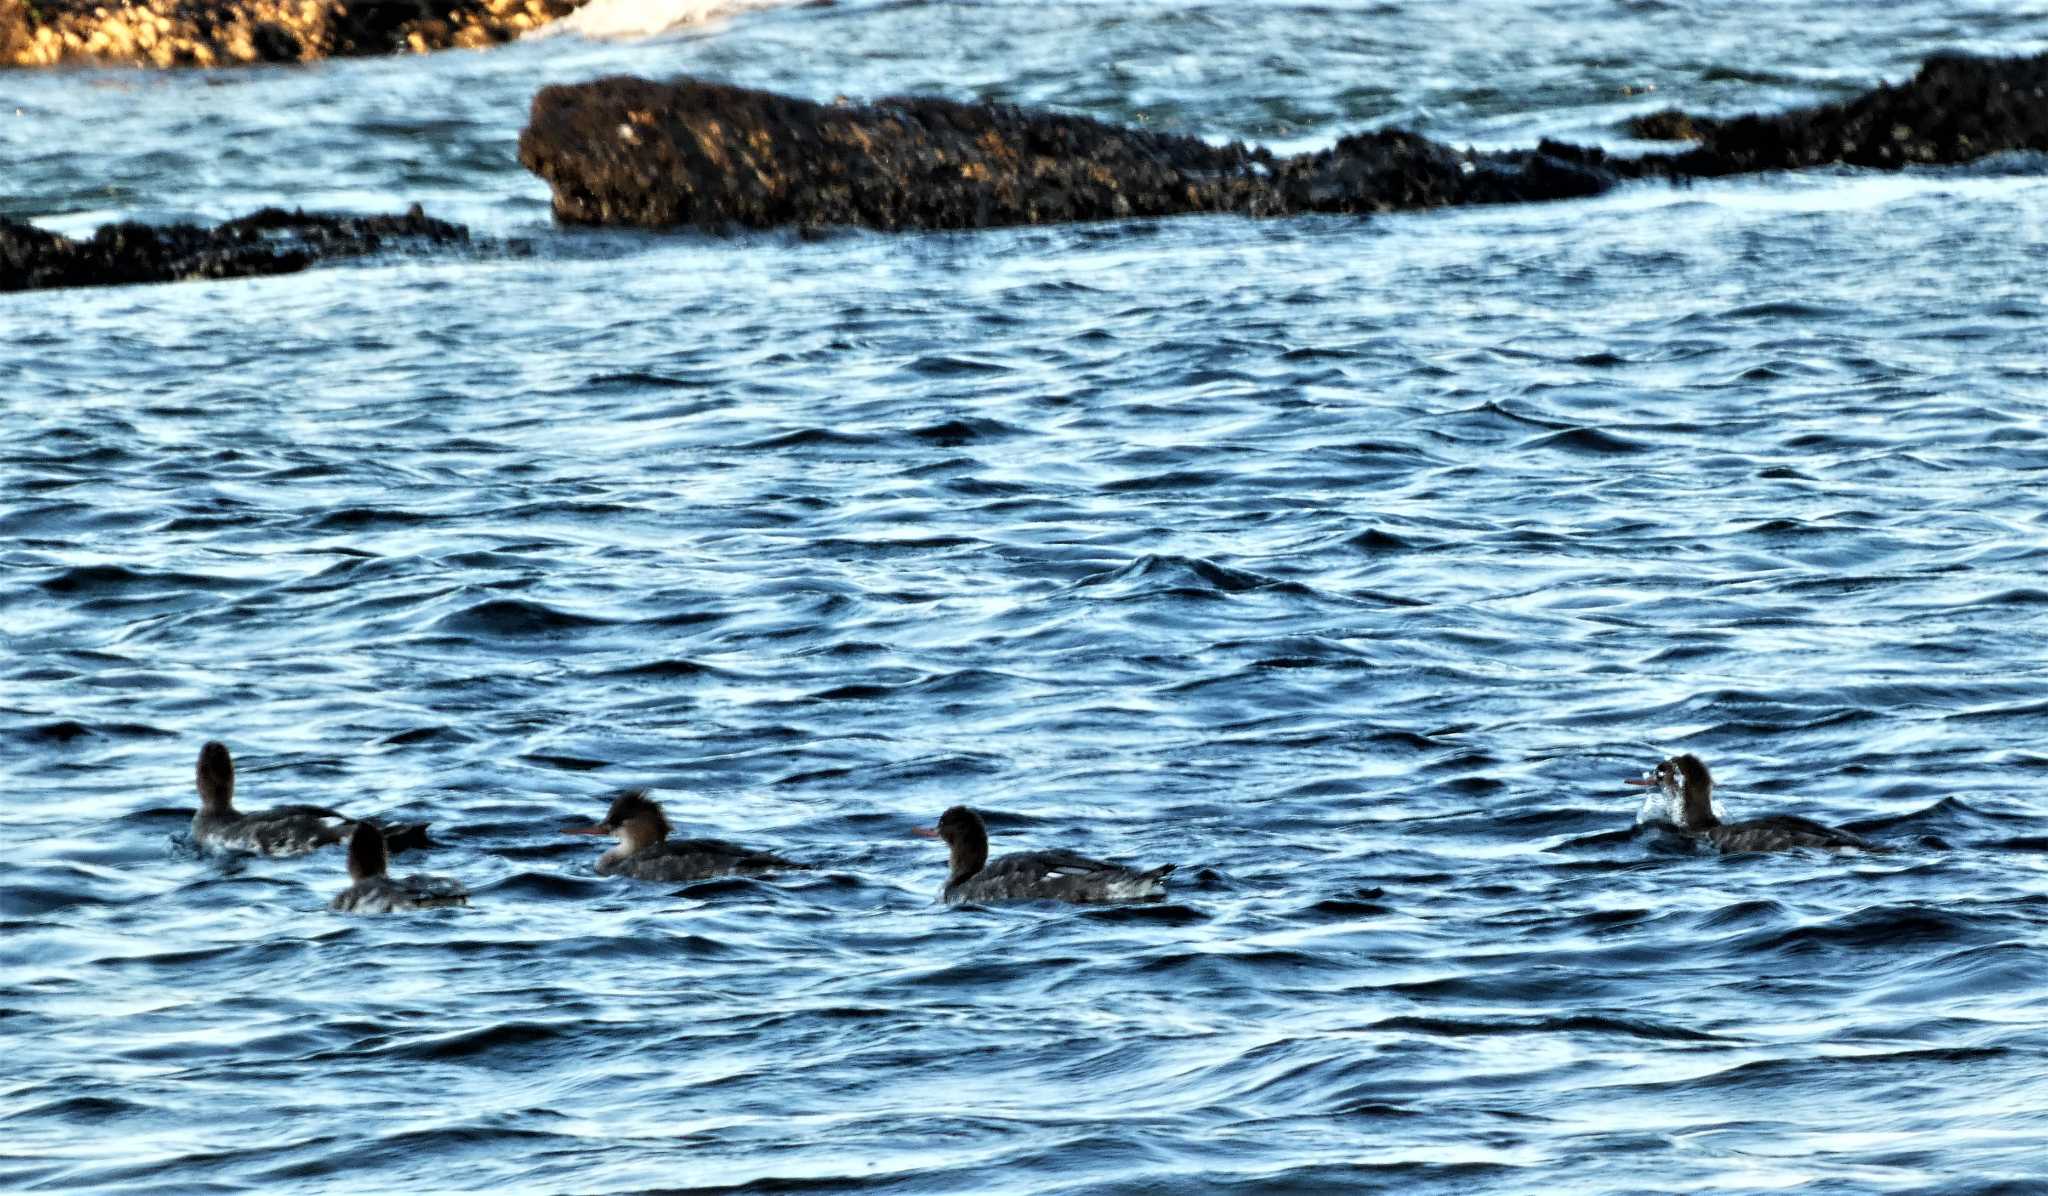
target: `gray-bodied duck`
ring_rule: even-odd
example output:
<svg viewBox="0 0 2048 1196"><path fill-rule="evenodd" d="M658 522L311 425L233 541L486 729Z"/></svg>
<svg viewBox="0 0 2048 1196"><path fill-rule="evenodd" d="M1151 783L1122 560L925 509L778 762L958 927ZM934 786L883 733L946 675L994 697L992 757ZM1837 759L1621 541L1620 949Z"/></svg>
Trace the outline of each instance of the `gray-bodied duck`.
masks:
<svg viewBox="0 0 2048 1196"><path fill-rule="evenodd" d="M1712 809L1713 780L1705 764L1693 754L1687 753L1666 759L1647 775L1626 781L1633 786L1660 789L1668 801L1667 820L1680 831L1710 843L1723 852L1754 852L1808 848L1874 851L1883 850L1858 835L1799 816L1775 815L1724 824Z"/></svg>
<svg viewBox="0 0 2048 1196"><path fill-rule="evenodd" d="M354 819L329 808L309 805L292 805L245 813L234 809L235 765L227 747L216 740L203 744L197 762L196 782L201 804L191 823L193 844L202 849L238 849L269 856L292 856L346 841L358 826L371 826L379 832L390 852L429 846L426 823L397 823L382 825Z"/></svg>
<svg viewBox="0 0 2048 1196"><path fill-rule="evenodd" d="M468 892L460 882L446 877L415 875L396 878L387 875L388 861L384 836L371 824L357 823L349 841L347 867L353 883L330 902L330 908L339 912L373 914L468 905Z"/></svg>
<svg viewBox="0 0 2048 1196"><path fill-rule="evenodd" d="M612 803L603 822L592 826L564 828L564 833L582 835L611 835L619 842L600 857L595 868L600 875L620 875L640 880L668 882L691 881L731 875L756 875L809 867L769 852L753 850L726 841L711 839L669 840L672 829L660 805L639 789L620 794Z"/></svg>
<svg viewBox="0 0 2048 1196"><path fill-rule="evenodd" d="M1172 863L1143 871L1057 849L1013 853L989 860L987 828L978 813L966 806L955 806L944 811L935 827L916 828L916 835L944 840L950 849L951 870L942 892L942 899L950 904L1029 900L1052 900L1083 903L1159 900L1165 896L1165 878L1176 869Z"/></svg>

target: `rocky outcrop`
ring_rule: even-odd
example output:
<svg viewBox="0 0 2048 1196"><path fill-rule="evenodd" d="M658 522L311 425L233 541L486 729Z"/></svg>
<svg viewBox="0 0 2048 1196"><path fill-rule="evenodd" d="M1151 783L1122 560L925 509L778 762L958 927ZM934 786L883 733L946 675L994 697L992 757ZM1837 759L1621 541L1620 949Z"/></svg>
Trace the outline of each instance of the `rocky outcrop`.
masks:
<svg viewBox="0 0 2048 1196"><path fill-rule="evenodd" d="M507 41L579 8L586 0L0 0L0 64L35 66L72 62L169 66L209 66L428 51L452 47L480 47Z"/></svg>
<svg viewBox="0 0 2048 1196"><path fill-rule="evenodd" d="M91 238L76 240L0 216L0 292L55 287L106 285L292 273L320 261L366 255L399 244L436 245L468 241L469 233L463 226L429 218L416 205L404 216L357 217L266 209L212 228L189 225L114 224L102 227Z"/></svg>
<svg viewBox="0 0 2048 1196"><path fill-rule="evenodd" d="M1353 136L1318 154L1280 159L1265 149L1120 127L1085 117L931 98L889 99L869 105L825 105L766 92L691 80L668 83L618 77L541 89L520 142L520 161L552 185L556 217L569 223L764 227L854 225L888 230L961 228L1212 212L1266 216L1310 211L1360 212L1451 203L1499 202L1593 194L1614 182L1599 152L1547 144L1533 151L1503 154L1463 153L1407 133Z"/></svg>
<svg viewBox="0 0 2048 1196"><path fill-rule="evenodd" d="M1755 114L1719 120L1670 111L1638 119L1652 131L1664 131L1700 142L1699 147L1672 158L1661 172L1683 177L1708 177L1839 164L1888 170L1914 165L1957 165L1995 153L2018 150L2048 151L2048 55L2019 58L1981 58L1945 54L1928 60L1912 79L1898 85L1882 86L1848 101L1771 115Z"/></svg>
<svg viewBox="0 0 2048 1196"><path fill-rule="evenodd" d="M1256 211L1271 191L1257 175L1264 163L1241 145L1214 147L1192 138L1126 130L1092 119L933 99L888 100L872 106L829 106L761 91L687 80L669 84L618 77L540 90L519 146L521 162L554 185L556 216L569 223L709 226L852 225L896 229L1071 221L1188 211Z"/></svg>
<svg viewBox="0 0 2048 1196"><path fill-rule="evenodd" d="M858 226L887 230L961 228L1213 212L1266 216L1314 212L1359 213L1446 205L1562 199L1596 194L1627 178L1690 178L1841 163L1880 167L1962 161L2007 148L2048 149L2048 56L2020 59L1936 58L1909 83L1879 89L1846 104L1718 121L1672 112L1646 118L1638 133L1703 137L1702 145L1683 153L1624 157L1548 140L1532 150L1479 153L1396 130L1360 134L1317 153L1283 157L1259 148L1114 126L1085 117L923 97L829 106L766 92L685 79L669 84L621 76L541 89L520 140L520 161L552 185L556 218L568 223L711 227Z"/></svg>

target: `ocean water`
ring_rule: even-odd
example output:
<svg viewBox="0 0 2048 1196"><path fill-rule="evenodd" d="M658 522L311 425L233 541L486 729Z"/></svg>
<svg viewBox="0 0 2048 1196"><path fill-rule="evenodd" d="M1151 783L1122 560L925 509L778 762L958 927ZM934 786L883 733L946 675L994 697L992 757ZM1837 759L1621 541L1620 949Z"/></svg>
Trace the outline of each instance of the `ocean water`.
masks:
<svg viewBox="0 0 2048 1196"><path fill-rule="evenodd" d="M2047 27L2036 4L918 4L849 2L735 15L637 42L554 37L485 52L200 74L77 70L2 75L0 210L72 232L115 217L223 219L269 202L390 212L415 199L514 249L376 259L287 277L0 298L0 733L13 783L0 812L0 1189L29 1192L855 1191L900 1193L2048 1192L2048 184L2039 158L1888 177L1843 171L1621 190L1595 202L1350 219L1196 219L928 236L665 235L556 229L513 144L536 86L619 71L702 74L811 95L980 94L1293 148L1389 122L1484 146L1559 136L1623 147L1616 120L1668 104L1724 113L1846 96L1939 50L2039 51ZM237 750L243 808L307 800L435 823L441 847L396 865L463 879L471 908L374 919L327 913L342 861L199 857L185 840L194 756L208 737ZM944 852L909 833L955 802L985 811L998 849L1056 845L1178 871L1167 903L1128 908L940 907ZM1703 856L1636 828L1631 777L1678 749L1709 760L1730 817L1791 811L1856 828L1886 854ZM661 886L595 876L593 841L560 835L625 786L651 786L677 824L813 861L800 877Z"/></svg>

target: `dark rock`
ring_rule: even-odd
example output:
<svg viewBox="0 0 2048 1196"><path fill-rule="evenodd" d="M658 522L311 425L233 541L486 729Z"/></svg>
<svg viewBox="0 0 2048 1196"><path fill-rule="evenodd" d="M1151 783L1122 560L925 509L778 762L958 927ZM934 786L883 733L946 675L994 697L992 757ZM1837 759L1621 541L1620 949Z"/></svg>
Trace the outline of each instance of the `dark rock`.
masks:
<svg viewBox="0 0 2048 1196"><path fill-rule="evenodd" d="M1891 170L1914 164L1960 164L1995 153L2016 150L2048 151L2048 54L2022 58L1979 58L1944 54L1928 60L1911 80L1895 86L1883 86L1848 101L1774 115L1754 114L1721 121L1685 117L1702 136L1703 145L1672 158L1659 172L1691 178L1838 164Z"/></svg>
<svg viewBox="0 0 2048 1196"><path fill-rule="evenodd" d="M77 60L164 66L209 66L428 51L451 47L479 47L507 41L577 9L587 0L0 0L0 65L37 66Z"/></svg>
<svg viewBox="0 0 2048 1196"><path fill-rule="evenodd" d="M1478 153L1394 129L1353 135L1322 151L1282 159L1263 149L1115 126L1085 117L922 97L833 105L688 79L666 84L624 76L541 89L520 140L520 162L552 185L556 217L566 223L758 228L848 225L889 230L959 228L1216 212L1263 216L1312 212L1363 213L1447 205L1568 199L1598 194L1624 179L1701 177L1832 163L1892 167L1918 162L1959 162L2008 148L2048 149L2048 56L2017 59L1935 58L1910 83L1879 89L1846 104L1716 122L1671 111L1639 119L1638 136L1697 134L1705 143L1689 152L1617 158L1597 149L1544 140L1535 150Z"/></svg>
<svg viewBox="0 0 2048 1196"><path fill-rule="evenodd" d="M886 99L870 105L824 105L760 91L690 80L670 84L618 77L541 89L520 142L520 161L553 185L555 215L568 223L725 227L853 225L889 230L963 228L1215 212L1260 216L1304 212L1353 212L1591 194L1614 182L1600 152L1547 143L1536 152L1484 155L1462 152L1407 132L1381 132L1351 137L1318 154L1278 160L1267 150L1115 126L1086 117L929 98Z"/></svg>
<svg viewBox="0 0 2048 1196"><path fill-rule="evenodd" d="M468 231L462 226L430 218L416 204L406 215L363 217L264 209L210 229L193 225L153 226L127 222L102 227L86 240L75 240L0 216L0 292L55 287L124 284L291 273L319 261L372 254L395 240L423 245L468 241Z"/></svg>
<svg viewBox="0 0 2048 1196"><path fill-rule="evenodd" d="M884 229L951 228L1247 209L1267 188L1249 173L1252 156L1240 146L1215 148L1196 139L1125 130L1087 118L930 99L884 100L869 106L828 106L760 91L687 80L670 84L620 77L541 89L520 142L521 162L553 184L557 217L569 223L720 226L857 225Z"/></svg>
<svg viewBox="0 0 2048 1196"><path fill-rule="evenodd" d="M1536 150L1481 154L1457 150L1408 132L1384 131L1346 137L1331 149L1284 160L1275 165L1275 180L1284 198L1282 212L1365 212L1486 203L1507 203L1584 197L1601 193L1618 181L1601 150L1544 140Z"/></svg>

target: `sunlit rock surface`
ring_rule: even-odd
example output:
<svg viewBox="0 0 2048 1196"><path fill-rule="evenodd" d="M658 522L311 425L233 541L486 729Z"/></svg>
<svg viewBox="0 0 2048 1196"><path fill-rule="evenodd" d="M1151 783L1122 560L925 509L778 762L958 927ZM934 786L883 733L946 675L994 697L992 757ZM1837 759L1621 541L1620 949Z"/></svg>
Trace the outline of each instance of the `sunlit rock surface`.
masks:
<svg viewBox="0 0 2048 1196"><path fill-rule="evenodd" d="M482 47L507 41L578 9L586 0L131 0L101 3L92 0L0 0L0 65L39 66L76 62L164 66L213 66L429 51L452 47Z"/></svg>

